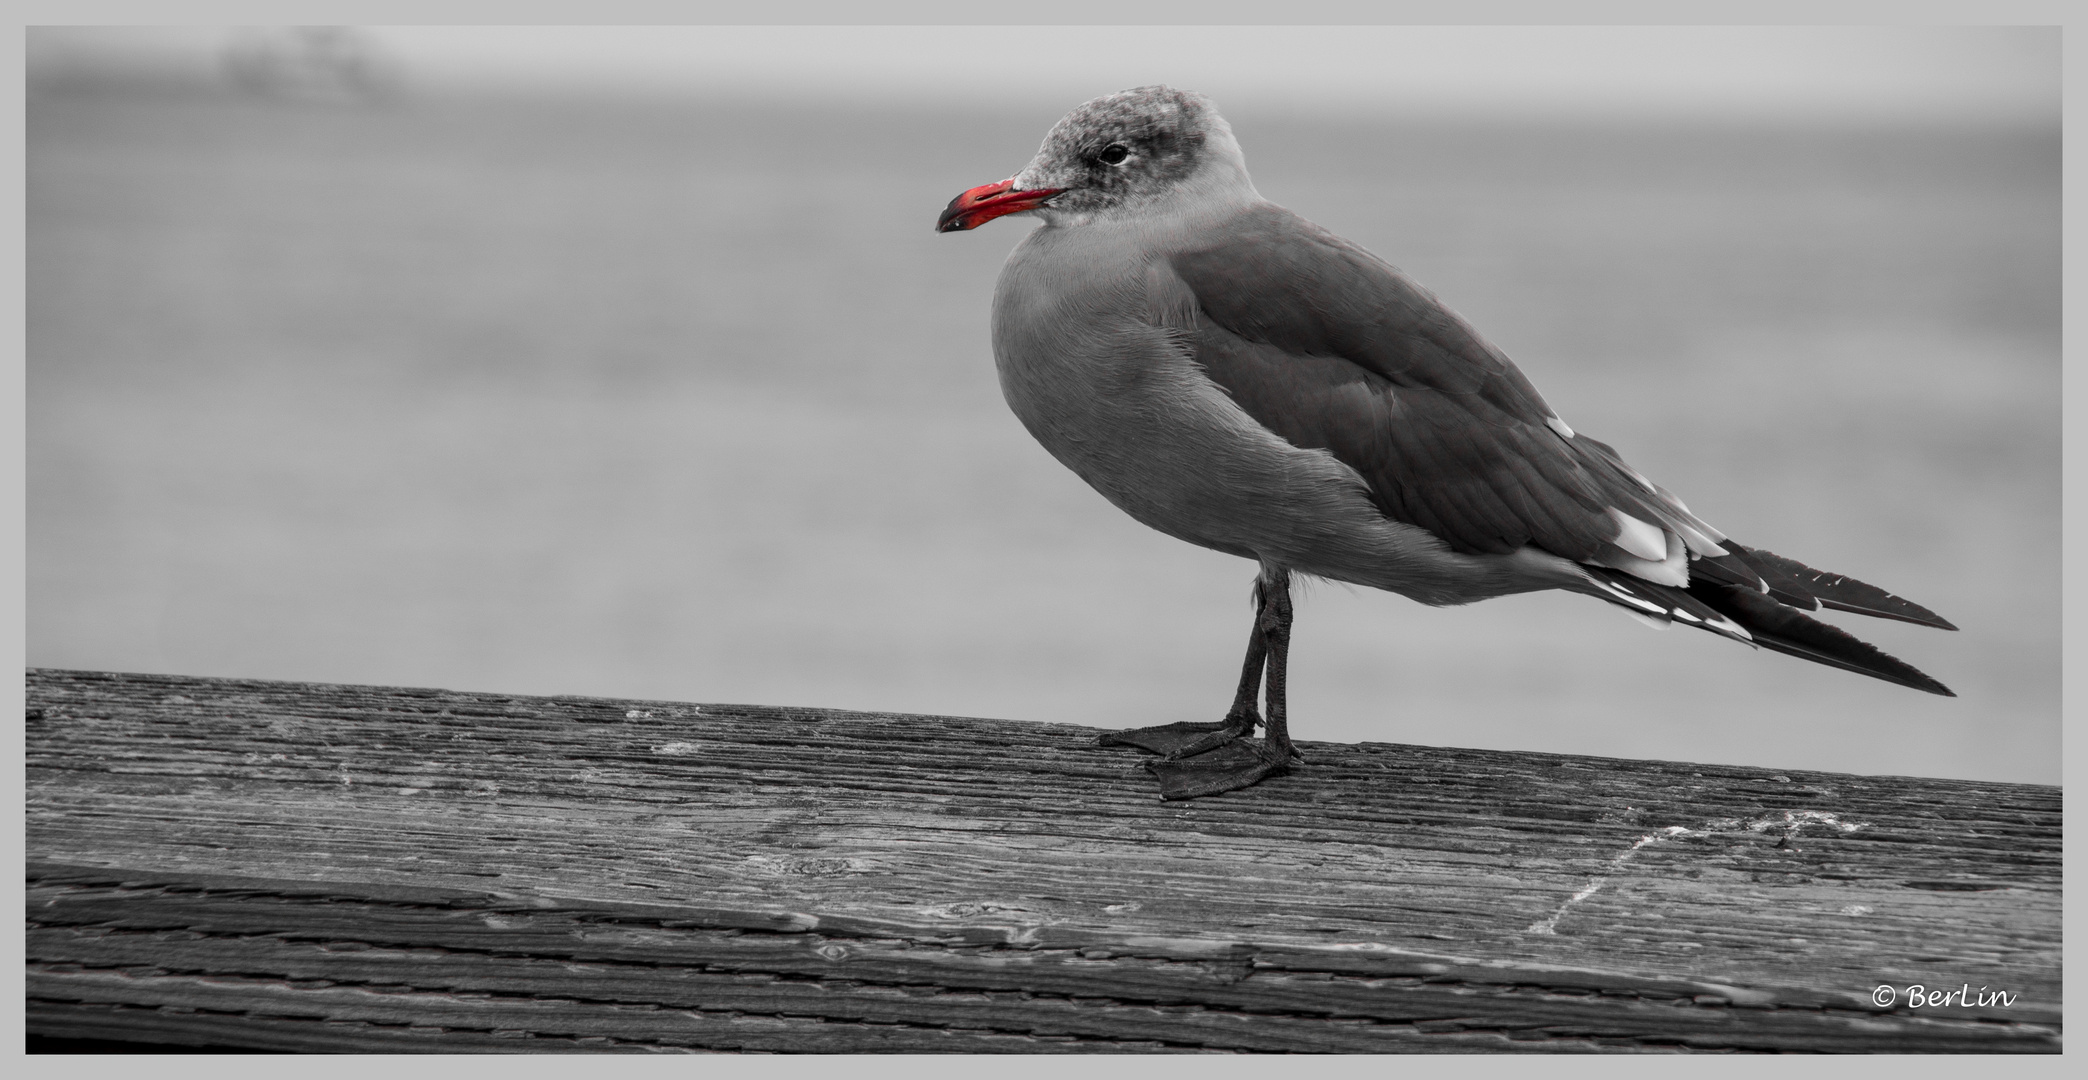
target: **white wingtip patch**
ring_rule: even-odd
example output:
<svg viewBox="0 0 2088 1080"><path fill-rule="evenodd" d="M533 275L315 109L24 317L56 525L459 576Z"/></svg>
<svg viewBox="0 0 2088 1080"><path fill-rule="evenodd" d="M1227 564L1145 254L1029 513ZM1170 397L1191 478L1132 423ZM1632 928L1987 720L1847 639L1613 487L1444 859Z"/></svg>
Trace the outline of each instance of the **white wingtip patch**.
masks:
<svg viewBox="0 0 2088 1080"><path fill-rule="evenodd" d="M1623 571L1643 581L1685 589L1689 583L1688 555L1683 539L1675 533L1661 533L1656 530L1653 534L1666 542L1666 557L1658 561L1643 559L1622 550L1604 552L1599 559L1590 561L1594 565L1600 565Z"/></svg>
<svg viewBox="0 0 2088 1080"><path fill-rule="evenodd" d="M1724 556L1730 552L1703 532L1685 523L1677 525L1689 550L1700 556Z"/></svg>
<svg viewBox="0 0 2088 1080"><path fill-rule="evenodd" d="M1653 618L1635 611L1625 610L1623 614L1642 625L1657 631L1663 631L1670 628L1672 624L1667 621Z"/></svg>
<svg viewBox="0 0 2088 1080"><path fill-rule="evenodd" d="M1638 597L1606 581L1591 575L1588 580L1624 602L1648 612L1663 616L1667 615L1667 609Z"/></svg>
<svg viewBox="0 0 2088 1080"><path fill-rule="evenodd" d="M1570 440L1575 437L1574 431L1560 418L1556 416L1548 416L1545 423L1563 438Z"/></svg>
<svg viewBox="0 0 2088 1080"><path fill-rule="evenodd" d="M1619 532L1612 542L1629 554L1653 563L1665 563L1669 554L1666 536L1660 528L1624 513L1616 508L1607 508L1608 514L1617 522Z"/></svg>

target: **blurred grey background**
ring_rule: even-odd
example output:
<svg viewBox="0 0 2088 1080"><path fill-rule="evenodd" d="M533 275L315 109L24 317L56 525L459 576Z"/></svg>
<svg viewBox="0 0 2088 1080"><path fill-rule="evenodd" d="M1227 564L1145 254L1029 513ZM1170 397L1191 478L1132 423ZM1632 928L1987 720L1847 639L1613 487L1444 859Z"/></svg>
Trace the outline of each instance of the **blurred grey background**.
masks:
<svg viewBox="0 0 2088 1080"><path fill-rule="evenodd" d="M1014 173L1060 114L1091 95L1159 80L1209 92L1233 122L1262 192L1408 269L1513 356L1554 406L1737 539L1901 592L1958 622L1958 635L1846 616L1835 620L1955 687L1952 701L1678 630L1654 634L1589 599L1546 594L1436 611L1388 594L1321 583L1300 599L1291 707L1299 738L1406 742L2052 783L2059 782L2059 55L2056 29L855 29L32 28L27 35L28 660L31 665L975 715L1120 726L1220 716L1247 636L1250 564L1153 534L1120 514L1035 446L999 400L986 329L993 278L1027 222L938 237L933 218L955 192Z"/></svg>

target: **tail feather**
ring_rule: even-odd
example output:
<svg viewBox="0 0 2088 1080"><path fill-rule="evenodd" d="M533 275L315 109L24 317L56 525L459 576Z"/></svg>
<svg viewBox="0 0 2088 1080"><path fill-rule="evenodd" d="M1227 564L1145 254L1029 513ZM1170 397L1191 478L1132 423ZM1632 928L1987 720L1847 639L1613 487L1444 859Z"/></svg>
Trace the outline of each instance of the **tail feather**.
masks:
<svg viewBox="0 0 2088 1080"><path fill-rule="evenodd" d="M1817 571L1789 559L1727 541L1733 556L1693 560L1687 589L1648 582L1615 569L1582 565L1598 587L1594 594L1637 614L1671 622L1682 622L1747 643L1939 695L1955 696L1954 692L1930 676L1842 630L1801 613L1821 606L1952 630L1957 628L1927 609L1853 579Z"/></svg>

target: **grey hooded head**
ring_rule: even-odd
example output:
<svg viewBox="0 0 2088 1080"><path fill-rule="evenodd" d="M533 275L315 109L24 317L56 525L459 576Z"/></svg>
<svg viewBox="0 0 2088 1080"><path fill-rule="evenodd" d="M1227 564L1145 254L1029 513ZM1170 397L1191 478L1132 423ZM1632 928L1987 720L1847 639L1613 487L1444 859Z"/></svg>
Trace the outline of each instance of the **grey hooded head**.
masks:
<svg viewBox="0 0 2088 1080"><path fill-rule="evenodd" d="M1036 157L1014 178L1017 189L1064 188L1044 209L1046 217L1104 214L1117 209L1133 210L1175 196L1187 187L1248 185L1243 159L1228 124L1204 96L1159 84L1124 90L1092 100L1072 110L1049 131Z"/></svg>

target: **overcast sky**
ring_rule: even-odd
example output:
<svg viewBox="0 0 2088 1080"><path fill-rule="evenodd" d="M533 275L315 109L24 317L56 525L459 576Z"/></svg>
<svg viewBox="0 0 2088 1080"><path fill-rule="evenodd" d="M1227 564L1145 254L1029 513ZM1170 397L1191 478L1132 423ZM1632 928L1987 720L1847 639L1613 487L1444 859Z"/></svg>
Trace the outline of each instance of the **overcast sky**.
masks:
<svg viewBox="0 0 2088 1080"><path fill-rule="evenodd" d="M1838 117L2057 118L2060 95L2059 35L2051 28L1921 27L988 27L375 27L362 39L421 88L503 85L685 90L757 88L780 95L834 95L996 100L1079 99L1131 85L1164 81L1201 90L1234 107L1342 105L1417 110L1537 110ZM32 30L29 40L30 69L91 65L116 57L205 70L232 37L253 29L187 27Z"/></svg>

